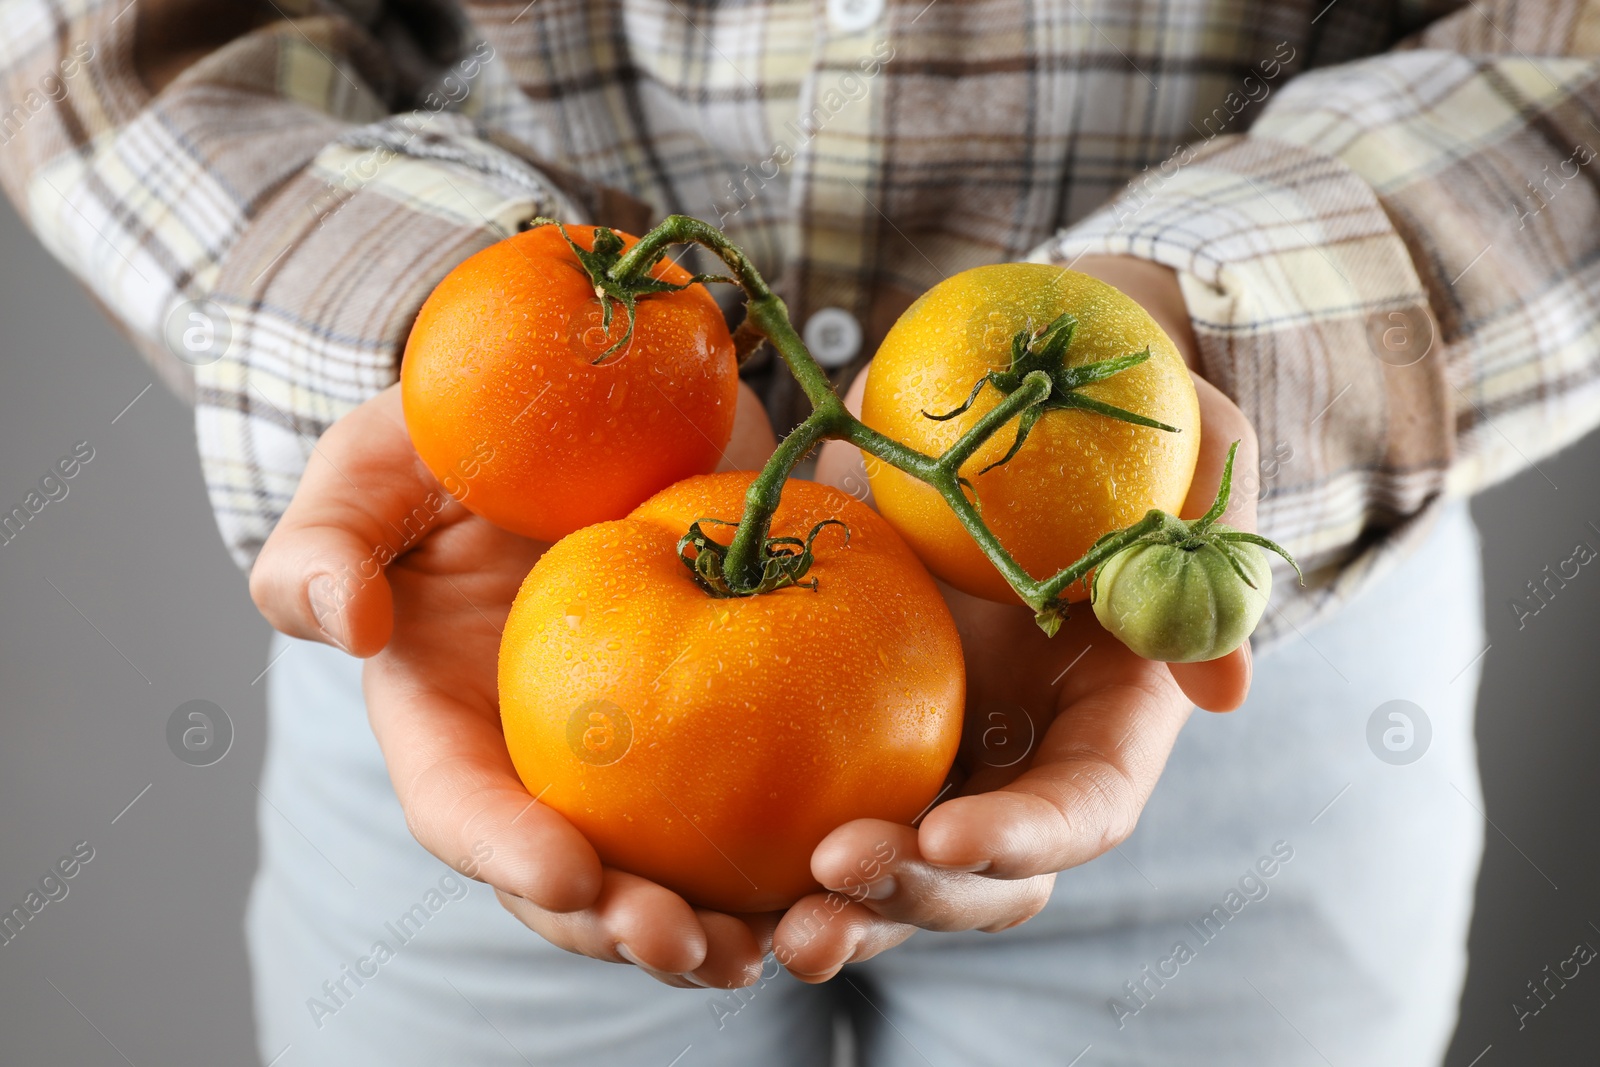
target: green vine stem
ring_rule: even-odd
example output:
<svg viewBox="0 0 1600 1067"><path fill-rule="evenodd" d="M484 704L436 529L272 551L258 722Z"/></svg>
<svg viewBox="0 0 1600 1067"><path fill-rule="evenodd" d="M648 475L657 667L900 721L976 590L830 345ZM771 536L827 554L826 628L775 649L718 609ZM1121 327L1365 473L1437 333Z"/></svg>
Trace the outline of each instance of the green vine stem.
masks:
<svg viewBox="0 0 1600 1067"><path fill-rule="evenodd" d="M771 523L785 483L797 464L825 439L842 440L936 489L985 554L1034 613L1041 628L1053 636L1067 615L1061 595L1111 555L1159 531L1173 517L1155 510L1133 525L1103 536L1084 557L1046 580L1028 574L986 525L959 472L962 465L1011 420L1020 419L1016 441L1001 463L1010 459L1045 409L1076 408L1174 433L1177 429L1079 394L1077 388L1110 377L1149 358L1148 350L1100 363L1067 367L1062 356L1077 323L1067 315L1033 335L1024 330L1014 338L1012 367L980 379L964 406L936 418L950 418L966 410L986 384L1005 395L938 457L926 455L868 427L848 411L793 326L785 303L772 291L748 257L714 226L690 216L672 215L642 237L633 247L619 254L612 230L597 229L595 244L613 254L579 256L595 283L597 297L614 301L627 312L631 334L634 300L668 288L650 275L673 245L699 244L717 255L730 270L732 278L695 277L737 283L746 295L747 313L741 332L757 334L775 348L812 404L813 412L784 439L747 490L743 513L726 548L699 528L708 518L696 523L680 542L680 553L702 587L714 596L749 596L797 584L811 563L810 546L821 526L805 540L771 537Z"/></svg>

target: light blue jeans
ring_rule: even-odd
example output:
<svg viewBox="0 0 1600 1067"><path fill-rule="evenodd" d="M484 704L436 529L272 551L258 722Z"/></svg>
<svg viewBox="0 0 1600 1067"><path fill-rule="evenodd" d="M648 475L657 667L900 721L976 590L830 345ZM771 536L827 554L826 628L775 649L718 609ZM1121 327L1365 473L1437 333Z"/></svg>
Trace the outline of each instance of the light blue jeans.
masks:
<svg viewBox="0 0 1600 1067"><path fill-rule="evenodd" d="M1052 902L1031 922L1002 934L924 934L818 988L792 981L769 960L765 982L739 993L665 988L632 969L570 955L543 942L501 909L488 888L455 875L411 839L364 717L358 664L323 646L295 642L270 674L270 742L259 805L261 862L247 926L263 1063L298 1065L577 1065L824 1067L829 1061L835 1017L851 1017L862 1065L980 1065L1380 1065L1419 1067L1440 1061L1455 1023L1482 831L1472 720L1483 635L1477 538L1464 504L1449 508L1424 548L1332 621L1259 656L1251 700L1236 714L1191 719L1133 837L1118 849L1060 877ZM1413 702L1427 718L1431 739L1413 708L1368 728L1376 710L1393 699Z"/></svg>

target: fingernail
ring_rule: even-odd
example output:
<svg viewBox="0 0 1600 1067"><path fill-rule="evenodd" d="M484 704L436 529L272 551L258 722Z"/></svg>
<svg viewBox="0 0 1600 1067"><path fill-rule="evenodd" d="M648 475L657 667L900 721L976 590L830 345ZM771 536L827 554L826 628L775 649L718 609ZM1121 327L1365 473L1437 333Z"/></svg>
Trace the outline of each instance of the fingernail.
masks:
<svg viewBox="0 0 1600 1067"><path fill-rule="evenodd" d="M865 899L879 901L886 899L896 893L897 885L895 877L890 875L868 884L866 888Z"/></svg>
<svg viewBox="0 0 1600 1067"><path fill-rule="evenodd" d="M795 977L810 982L818 982L827 980L832 978L842 969L842 965L820 972L815 973L790 970Z"/></svg>
<svg viewBox="0 0 1600 1067"><path fill-rule="evenodd" d="M952 873L979 873L991 868L991 861L983 861L967 865L945 865L930 862L929 865L941 871Z"/></svg>
<svg viewBox="0 0 1600 1067"><path fill-rule="evenodd" d="M707 989L712 988L710 984L700 978L692 972L681 972L678 977L698 987Z"/></svg>
<svg viewBox="0 0 1600 1067"><path fill-rule="evenodd" d="M620 942L615 945L615 950L618 955L628 962L634 965L642 968L649 969L647 965L642 962L626 944Z"/></svg>
<svg viewBox="0 0 1600 1067"><path fill-rule="evenodd" d="M342 650L347 648L348 644L342 633L342 600L338 586L330 576L320 575L308 584L308 602L318 626L333 644Z"/></svg>

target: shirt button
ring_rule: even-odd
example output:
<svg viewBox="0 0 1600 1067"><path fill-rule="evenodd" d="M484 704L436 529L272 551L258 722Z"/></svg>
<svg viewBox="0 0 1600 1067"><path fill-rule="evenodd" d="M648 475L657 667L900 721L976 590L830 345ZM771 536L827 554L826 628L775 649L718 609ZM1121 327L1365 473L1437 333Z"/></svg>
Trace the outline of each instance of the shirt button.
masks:
<svg viewBox="0 0 1600 1067"><path fill-rule="evenodd" d="M854 34L867 29L879 21L883 14L884 6L883 0L828 0L827 7L828 21L836 32L842 34Z"/></svg>
<svg viewBox="0 0 1600 1067"><path fill-rule="evenodd" d="M841 367L849 363L859 351L862 343L862 330L856 318L840 307L828 307L817 310L807 321L803 331L803 340L813 356L820 365L827 368Z"/></svg>

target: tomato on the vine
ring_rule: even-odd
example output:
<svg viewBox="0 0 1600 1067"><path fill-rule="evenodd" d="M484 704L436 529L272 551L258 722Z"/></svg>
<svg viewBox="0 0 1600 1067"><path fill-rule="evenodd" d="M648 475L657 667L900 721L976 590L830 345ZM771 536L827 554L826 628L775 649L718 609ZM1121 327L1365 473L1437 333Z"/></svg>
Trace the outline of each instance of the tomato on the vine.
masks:
<svg viewBox="0 0 1600 1067"><path fill-rule="evenodd" d="M884 519L842 492L807 481L788 480L772 526L774 537L815 538L807 583L749 597L712 597L680 556L680 540L693 524L731 536L705 519L739 520L753 475L745 471L692 478L659 493L622 520L591 525L557 542L529 573L506 622L498 666L501 712L510 754L528 791L572 821L609 865L658 881L698 905L739 912L781 909L815 888L809 857L824 835L853 818L878 818L907 824L935 799L952 764L961 733L965 677L959 638L948 609L923 566Z"/></svg>
<svg viewBox="0 0 1600 1067"><path fill-rule="evenodd" d="M661 262L651 276L687 288L640 298L631 339L614 351L628 333L628 315L611 301L609 320L591 277L558 226L546 224L509 238L471 256L448 274L423 304L410 334L401 371L405 419L414 447L431 472L472 511L506 529L541 540L554 540L590 523L621 517L653 493L683 478L713 470L732 433L737 394L737 369L732 341L721 310L706 289L675 263ZM572 225L566 232L588 252L595 249L596 227ZM635 237L620 235L622 249L637 243Z"/></svg>
<svg viewBox="0 0 1600 1067"><path fill-rule="evenodd" d="M1113 556L1099 567L1092 586L1094 614L1104 627L1137 654L1148 659L1172 662L1199 662L1215 659L1238 648L1254 631L1270 597L1273 579L1263 551L1254 545L1222 542L1187 548L1169 544L1138 544Z"/></svg>
<svg viewBox="0 0 1600 1067"><path fill-rule="evenodd" d="M1244 644L1256 627L1271 596L1273 578L1265 552L1280 554L1304 583L1299 564L1284 547L1257 533L1235 529L1218 521L1229 505L1238 440L1229 449L1215 500L1204 514L1189 521L1155 511L1134 527L1110 536L1100 543L1090 589L1093 611L1104 628L1142 658L1172 662L1203 662L1225 656Z"/></svg>
<svg viewBox="0 0 1600 1067"><path fill-rule="evenodd" d="M1015 263L974 268L943 281L912 304L891 329L869 367L861 418L870 427L931 456L944 451L1003 397L987 385L963 414L943 420L927 417L957 410L983 376L1010 368L1013 340L1020 330L1039 334L1065 314L1077 321L1063 358L1072 367L1131 355L1148 348L1149 359L1080 389L1084 396L1175 427L1179 432L1132 424L1089 410L1046 410L1013 457L996 467L1015 441L1014 422L995 434L960 468L985 522L1026 572L1044 579L1081 558L1100 536L1141 519L1152 507L1176 513L1184 501L1198 458L1200 419L1195 389L1176 346L1136 302L1105 282L1077 272L1043 264ZM869 457L868 474L878 507L937 576L968 593L1003 602L1017 602L1017 596L934 488ZM1071 600L1088 596L1080 584L1067 591Z"/></svg>

